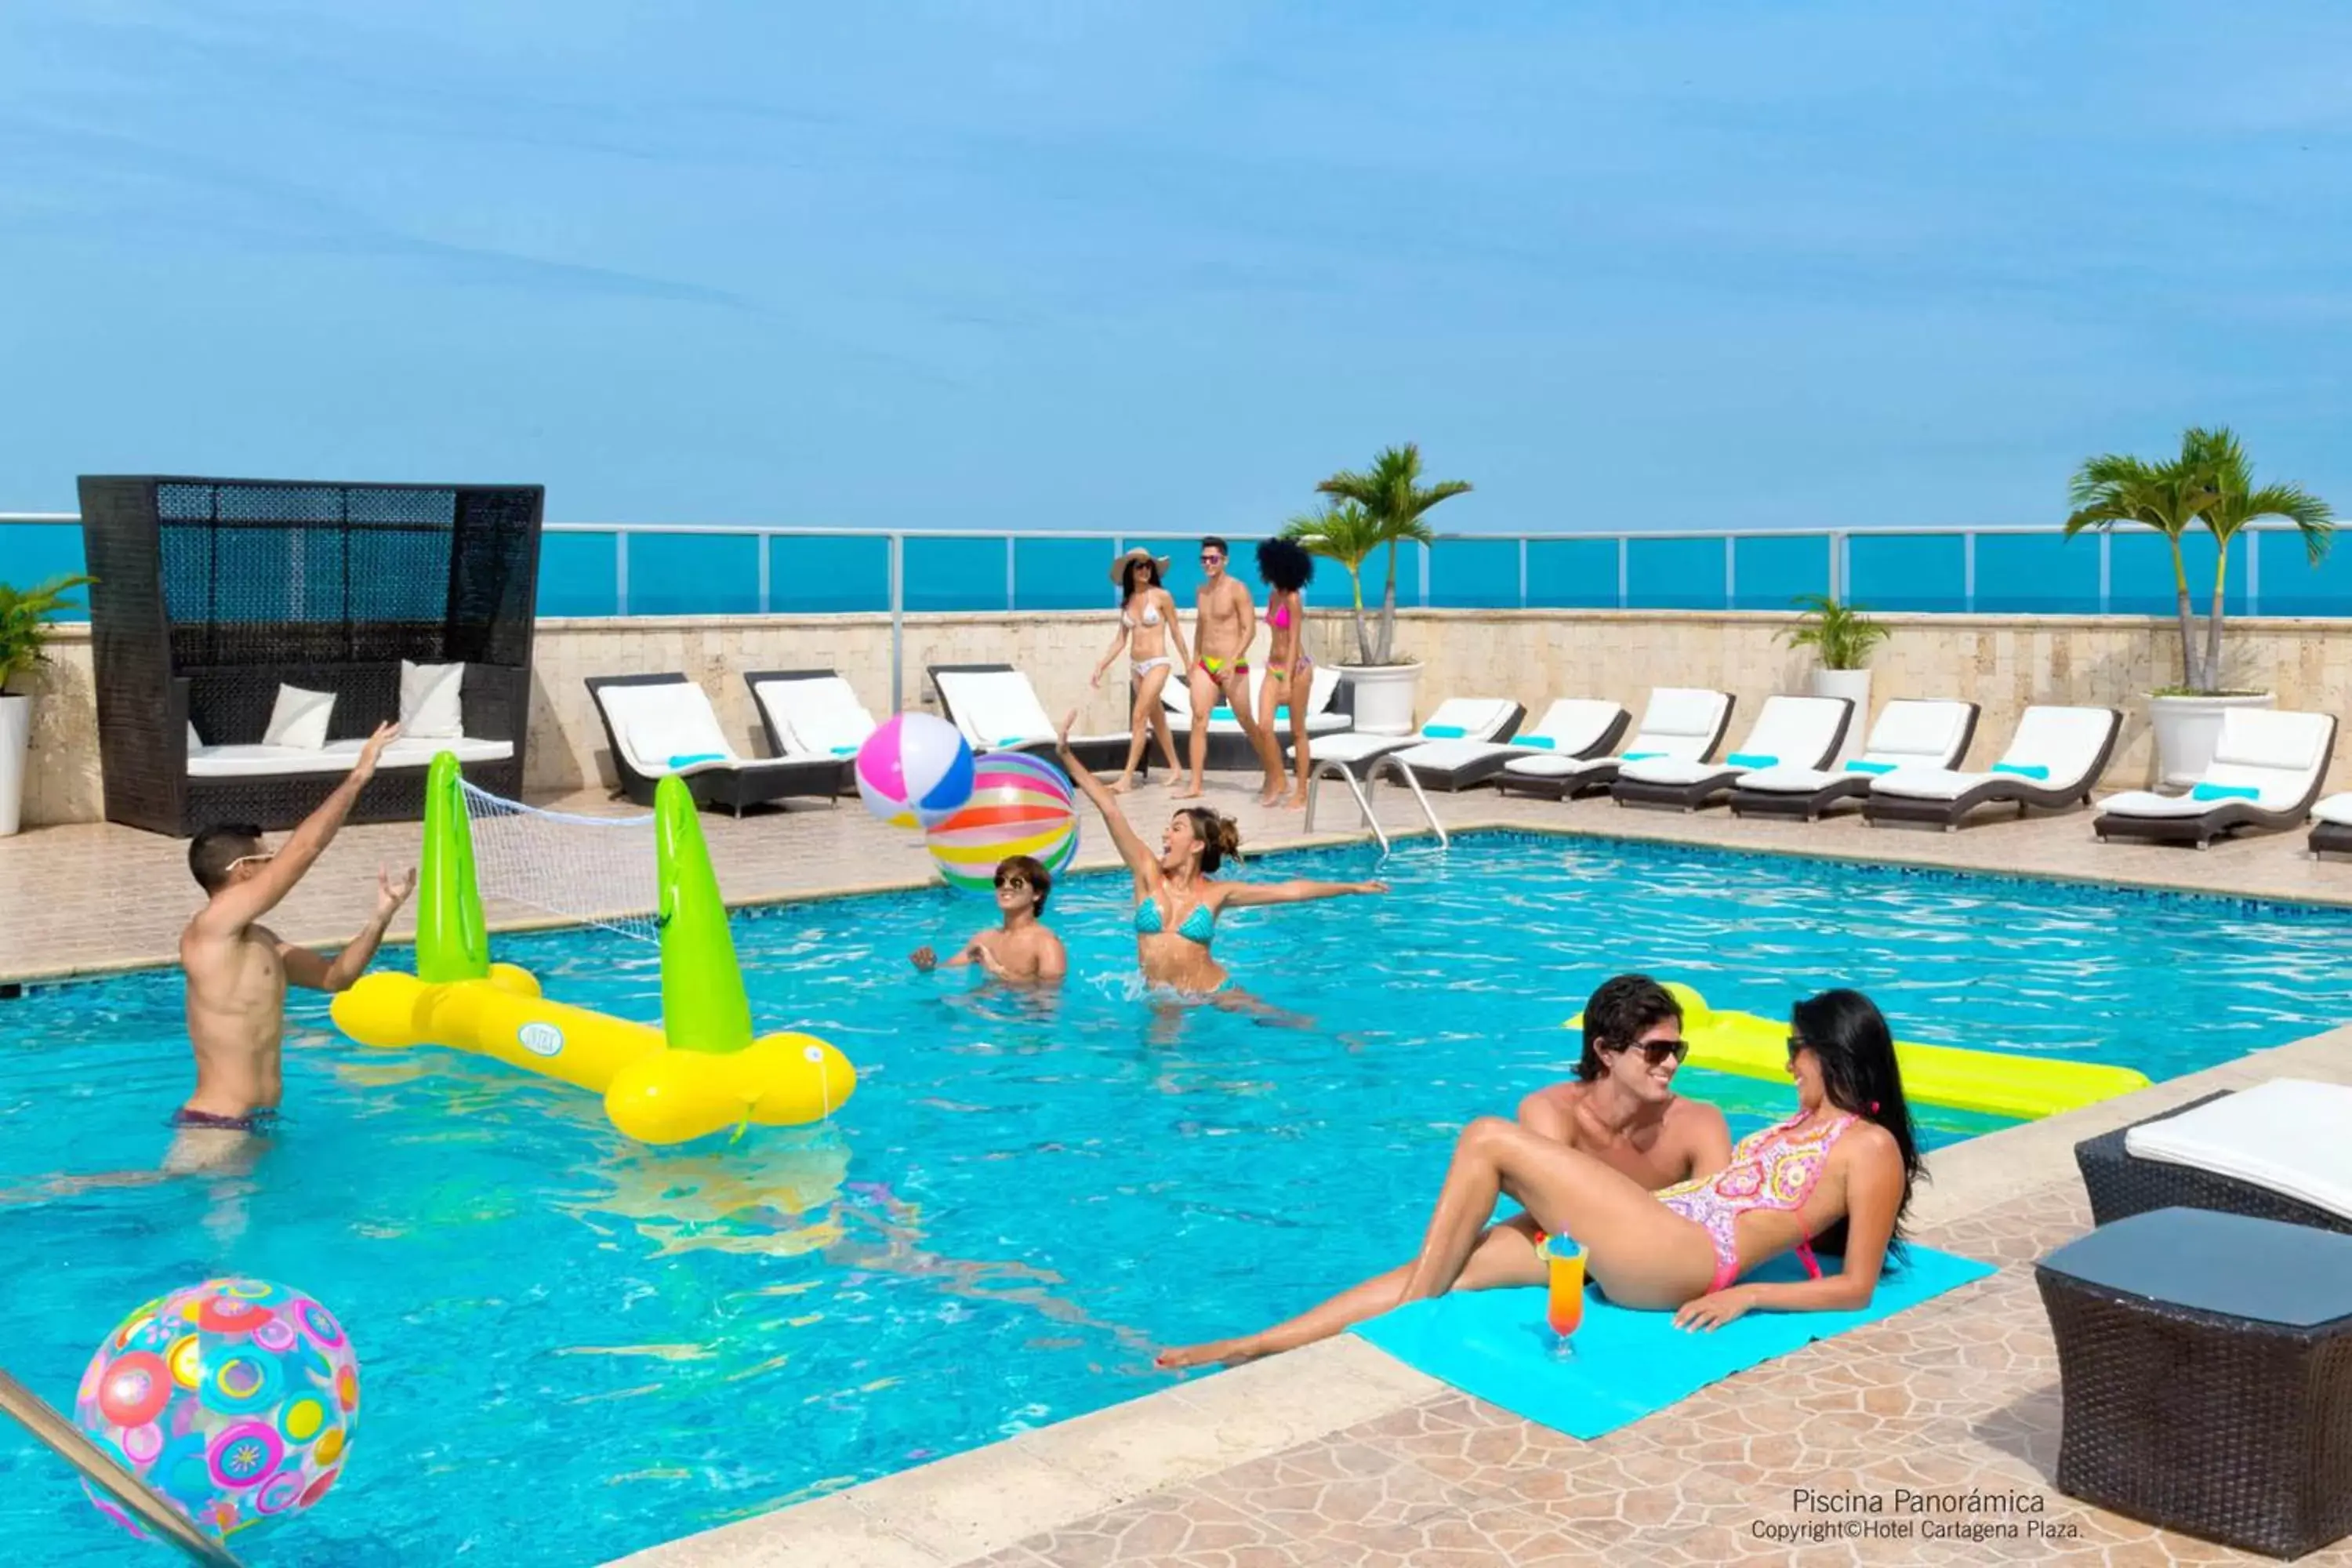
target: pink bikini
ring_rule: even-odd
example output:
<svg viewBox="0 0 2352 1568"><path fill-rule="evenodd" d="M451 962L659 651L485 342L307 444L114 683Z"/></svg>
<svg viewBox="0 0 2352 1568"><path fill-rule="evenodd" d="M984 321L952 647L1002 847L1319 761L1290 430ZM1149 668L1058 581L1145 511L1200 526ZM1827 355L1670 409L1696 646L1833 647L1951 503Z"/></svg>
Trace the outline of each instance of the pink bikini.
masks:
<svg viewBox="0 0 2352 1568"><path fill-rule="evenodd" d="M1272 629L1277 631L1286 630L1292 626L1291 605L1286 598L1276 604L1265 616L1265 624ZM1312 668L1312 660L1301 645L1295 652L1295 668L1301 669ZM1292 671L1277 668L1270 668L1269 672L1276 679L1286 682Z"/></svg>
<svg viewBox="0 0 2352 1568"><path fill-rule="evenodd" d="M1753 1132L1738 1143L1729 1164L1711 1177L1694 1179L1657 1192L1657 1197L1673 1213L1701 1225L1713 1243L1718 1264L1710 1290L1721 1290L1735 1281L1740 1272L1734 1226L1740 1214L1754 1211L1797 1211L1816 1186L1835 1141L1859 1118L1847 1112L1808 1132L1796 1131L1805 1118L1802 1113L1788 1121ZM1818 1279L1822 1273L1807 1237L1796 1249L1809 1274Z"/></svg>

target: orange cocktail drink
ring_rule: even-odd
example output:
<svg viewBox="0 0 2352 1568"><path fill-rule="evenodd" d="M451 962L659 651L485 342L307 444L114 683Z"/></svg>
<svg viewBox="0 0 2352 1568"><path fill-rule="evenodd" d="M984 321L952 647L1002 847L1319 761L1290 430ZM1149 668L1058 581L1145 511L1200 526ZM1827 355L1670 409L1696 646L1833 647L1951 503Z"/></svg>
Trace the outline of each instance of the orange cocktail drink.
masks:
<svg viewBox="0 0 2352 1568"><path fill-rule="evenodd" d="M1585 1253L1572 1238L1562 1237L1548 1237L1538 1245L1538 1255L1547 1264L1548 1279L1547 1321L1553 1332L1565 1341L1580 1324L1584 1300Z"/></svg>

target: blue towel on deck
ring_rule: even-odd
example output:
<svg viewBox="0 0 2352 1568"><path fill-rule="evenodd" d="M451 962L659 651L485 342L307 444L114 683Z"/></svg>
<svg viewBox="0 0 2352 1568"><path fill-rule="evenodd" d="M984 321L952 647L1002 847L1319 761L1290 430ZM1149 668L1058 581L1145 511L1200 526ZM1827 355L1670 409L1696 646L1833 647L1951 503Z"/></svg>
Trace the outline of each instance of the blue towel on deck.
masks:
<svg viewBox="0 0 2352 1568"><path fill-rule="evenodd" d="M1587 1441L1681 1401L1708 1384L1819 1340L1886 1317L1995 1271L1993 1266L1912 1245L1900 1269L1883 1273L1870 1306L1855 1312L1752 1312L1713 1332L1679 1331L1668 1311L1635 1311L1614 1305L1588 1287L1584 1319L1571 1340L1572 1352L1555 1360L1553 1337L1545 1324L1545 1291L1532 1288L1456 1293L1409 1305L1360 1324L1352 1331L1413 1368L1534 1422ZM1746 1276L1751 1281L1801 1280L1806 1277L1793 1255L1784 1255ZM1823 1268L1834 1273L1842 1260L1824 1258Z"/></svg>

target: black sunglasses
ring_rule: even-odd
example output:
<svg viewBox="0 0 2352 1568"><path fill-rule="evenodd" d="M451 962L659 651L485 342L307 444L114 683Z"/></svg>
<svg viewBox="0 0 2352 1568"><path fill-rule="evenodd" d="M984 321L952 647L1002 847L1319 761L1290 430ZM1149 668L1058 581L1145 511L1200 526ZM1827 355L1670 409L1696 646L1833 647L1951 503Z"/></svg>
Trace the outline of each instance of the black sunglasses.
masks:
<svg viewBox="0 0 2352 1568"><path fill-rule="evenodd" d="M1799 1037L1792 1035L1787 1039L1787 1050L1789 1061L1793 1062L1800 1052L1811 1048L1808 1043Z"/></svg>
<svg viewBox="0 0 2352 1568"><path fill-rule="evenodd" d="M1027 889L1031 885L1025 876L1017 872L995 879L995 886L1000 889Z"/></svg>
<svg viewBox="0 0 2352 1568"><path fill-rule="evenodd" d="M1671 1040L1646 1039L1631 1043L1621 1049L1640 1051L1648 1065L1654 1068L1664 1064L1670 1058L1678 1064L1686 1058L1689 1047L1688 1042L1680 1039Z"/></svg>

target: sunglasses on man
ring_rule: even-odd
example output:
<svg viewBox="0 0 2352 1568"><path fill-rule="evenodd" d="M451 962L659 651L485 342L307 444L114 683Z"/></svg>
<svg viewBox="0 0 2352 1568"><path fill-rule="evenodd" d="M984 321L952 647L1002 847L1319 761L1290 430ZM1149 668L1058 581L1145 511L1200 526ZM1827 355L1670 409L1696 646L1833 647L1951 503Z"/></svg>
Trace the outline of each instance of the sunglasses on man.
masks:
<svg viewBox="0 0 2352 1568"><path fill-rule="evenodd" d="M1009 889L1019 890L1027 890L1031 885L1025 875L1019 873L1012 873L996 878L995 885L999 889Z"/></svg>
<svg viewBox="0 0 2352 1568"><path fill-rule="evenodd" d="M1648 1066L1654 1068L1663 1065L1670 1058L1678 1064L1686 1058L1689 1047L1687 1042L1678 1038L1671 1040L1652 1038L1636 1041L1622 1048L1640 1051Z"/></svg>

